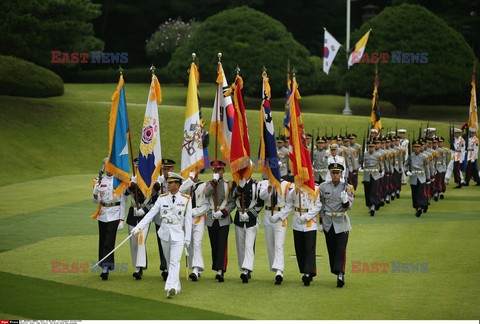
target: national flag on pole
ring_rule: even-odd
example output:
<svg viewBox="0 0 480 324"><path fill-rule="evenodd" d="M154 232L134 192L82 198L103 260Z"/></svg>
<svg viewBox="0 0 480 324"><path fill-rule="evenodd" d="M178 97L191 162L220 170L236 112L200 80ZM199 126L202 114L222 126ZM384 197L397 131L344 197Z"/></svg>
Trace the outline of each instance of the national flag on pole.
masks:
<svg viewBox="0 0 480 324"><path fill-rule="evenodd" d="M223 158L228 159L230 158L230 152L233 122L234 109L230 95L225 95L224 93L229 87L221 63L218 63L217 72L217 90L213 110L211 123L209 133L215 136L220 144L220 150Z"/></svg>
<svg viewBox="0 0 480 324"><path fill-rule="evenodd" d="M469 110L469 115L468 126L471 128L475 128L478 132L478 118L477 111L476 90L475 69L475 65L474 68L472 76L472 80L471 85L472 85L471 92L471 98Z"/></svg>
<svg viewBox="0 0 480 324"><path fill-rule="evenodd" d="M160 84L156 76L152 74L152 79L148 97L142 130L142 134L139 147L137 184L145 197L150 197L152 192L153 187L162 167L161 143L160 136L160 126L158 114L158 106L162 101L162 94Z"/></svg>
<svg viewBox="0 0 480 324"><path fill-rule="evenodd" d="M366 47L371 29L356 43L354 50L352 52L349 57L348 64L349 67L356 63L357 63L361 60Z"/></svg>
<svg viewBox="0 0 480 324"><path fill-rule="evenodd" d="M113 183L114 189L113 195L119 197L130 184L130 174L129 143L130 134L126 102L124 88L124 80L121 74L116 89L112 96L112 104L110 113L109 128L109 147L108 160L106 164L105 170L113 174L115 178Z"/></svg>
<svg viewBox="0 0 480 324"><path fill-rule="evenodd" d="M203 154L202 133L202 129L199 112L198 87L199 76L196 64L192 62L190 67L186 106L182 148L181 169L181 173L182 177L187 178L190 172L195 170L197 172L202 169L204 165Z"/></svg>
<svg viewBox="0 0 480 324"><path fill-rule="evenodd" d="M291 89L290 68L290 63L288 60L287 71L287 86L286 90L285 109L285 113L284 120L283 125L284 123L283 135L287 137L291 136L290 135L290 128L289 130L290 124L290 101Z"/></svg>
<svg viewBox="0 0 480 324"><path fill-rule="evenodd" d="M328 75L331 66L341 46L341 45L325 28L324 31L324 44L323 67L323 71Z"/></svg>
<svg viewBox="0 0 480 324"><path fill-rule="evenodd" d="M232 91L234 92L234 113L232 134L231 141L230 168L231 168L232 176L237 184L242 179L248 180L253 172L253 167L250 158L250 148L248 132L248 128L242 93L243 81L241 77L237 75L235 82L224 94L229 96Z"/></svg>
<svg viewBox="0 0 480 324"><path fill-rule="evenodd" d="M270 103L271 91L267 74L264 71L262 75L263 81L262 92L263 98L260 110L260 145L258 158L259 164L259 169L267 176L271 184L276 188L277 192L281 193L281 178L279 164L274 127Z"/></svg>
<svg viewBox="0 0 480 324"><path fill-rule="evenodd" d="M289 147L290 155L289 153L296 188L303 188L311 197L315 197L315 188L312 164L306 142L305 132L298 101L301 98L298 89L298 85L295 76L293 76L292 83L292 93L290 97L290 115L291 119L290 124L290 138Z"/></svg>
<svg viewBox="0 0 480 324"><path fill-rule="evenodd" d="M375 78L373 94L372 101L372 106L370 122L371 122L373 128L380 132L380 131L382 127L381 122L379 102L378 97L378 92L379 80L377 68L376 66L375 73Z"/></svg>

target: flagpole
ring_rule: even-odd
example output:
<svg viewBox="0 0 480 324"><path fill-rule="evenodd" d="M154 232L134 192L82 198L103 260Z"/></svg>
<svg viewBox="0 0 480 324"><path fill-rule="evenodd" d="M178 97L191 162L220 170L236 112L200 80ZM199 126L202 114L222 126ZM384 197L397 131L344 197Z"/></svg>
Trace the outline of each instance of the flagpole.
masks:
<svg viewBox="0 0 480 324"><path fill-rule="evenodd" d="M346 48L347 56L346 54L347 60L347 72L348 74L349 67L348 60L349 56L348 54L350 50L350 27L351 5L351 0L347 0L346 32ZM352 115L352 111L350 107L350 91L346 89L345 98L345 107L342 112L343 115Z"/></svg>
<svg viewBox="0 0 480 324"><path fill-rule="evenodd" d="M219 126L218 121L219 111L219 107L220 95L222 94L220 90L222 89L223 85L223 81L222 79L222 84L218 83L217 84L217 93L216 108L215 106L216 111L215 114L216 118L215 123L216 123L215 134L215 163L218 164L218 130ZM216 212L218 208L217 203L218 195L218 191L217 186L215 186L214 191L214 211ZM218 73L220 72L221 62L222 53L220 51L217 55L218 59L217 68L217 80L218 78Z"/></svg>
<svg viewBox="0 0 480 324"><path fill-rule="evenodd" d="M134 177L136 176L134 163L133 156L133 152L131 138L129 122L127 106L125 104L125 110L128 123L128 127L129 131L127 133L127 137L129 145L129 152L130 160L132 167L132 172ZM139 206L138 203L138 190L136 190L135 195L135 203L137 210ZM123 75L123 70L120 65L119 68L119 72L122 77ZM124 91L125 101L126 104L126 96Z"/></svg>

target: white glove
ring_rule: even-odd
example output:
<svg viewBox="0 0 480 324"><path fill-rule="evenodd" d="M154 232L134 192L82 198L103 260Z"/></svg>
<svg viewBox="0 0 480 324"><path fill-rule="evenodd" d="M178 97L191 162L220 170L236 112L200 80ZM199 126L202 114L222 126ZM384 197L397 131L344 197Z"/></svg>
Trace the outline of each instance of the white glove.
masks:
<svg viewBox="0 0 480 324"><path fill-rule="evenodd" d="M426 183L428 185L431 183L430 180L427 180Z"/></svg>
<svg viewBox="0 0 480 324"><path fill-rule="evenodd" d="M406 174L407 176L411 176L413 174L409 171L407 171Z"/></svg>
<svg viewBox="0 0 480 324"><path fill-rule="evenodd" d="M117 230L122 230L124 227L124 221L122 220L121 219L118 225Z"/></svg>
<svg viewBox="0 0 480 324"><path fill-rule="evenodd" d="M242 222L248 222L249 220L249 215L246 213L244 213L240 212L239 215L239 220Z"/></svg>
<svg viewBox="0 0 480 324"><path fill-rule="evenodd" d="M223 214L221 210L217 210L219 211L214 212L212 218L215 219L221 219L223 216Z"/></svg>
<svg viewBox="0 0 480 324"><path fill-rule="evenodd" d="M134 212L133 210L134 216L136 216L140 217L145 215L145 211L141 208L140 209L134 208Z"/></svg>
<svg viewBox="0 0 480 324"><path fill-rule="evenodd" d="M280 217L278 214L273 214L275 215L271 216L271 219L274 224Z"/></svg>
<svg viewBox="0 0 480 324"><path fill-rule="evenodd" d="M196 173L192 171L189 173L189 177L193 180L195 177Z"/></svg>
<svg viewBox="0 0 480 324"><path fill-rule="evenodd" d="M343 191L340 196L341 199L343 204L347 203L348 201L348 195L346 191Z"/></svg>
<svg viewBox="0 0 480 324"><path fill-rule="evenodd" d="M359 172L363 172L364 171L362 167L359 167L358 170Z"/></svg>
<svg viewBox="0 0 480 324"><path fill-rule="evenodd" d="M321 224L319 224L318 227L319 232L323 232L323 225Z"/></svg>
<svg viewBox="0 0 480 324"><path fill-rule="evenodd" d="M245 186L246 182L244 179L241 179L239 182L239 187L243 188Z"/></svg>
<svg viewBox="0 0 480 324"><path fill-rule="evenodd" d="M134 236L138 235L141 229L138 225L136 226L132 229L131 234L136 235Z"/></svg>
<svg viewBox="0 0 480 324"><path fill-rule="evenodd" d="M131 179L131 183L135 183L136 185L137 181L137 176L132 176Z"/></svg>
<svg viewBox="0 0 480 324"><path fill-rule="evenodd" d="M220 177L220 176L218 173L214 173L213 176L213 180L215 181L219 181Z"/></svg>
<svg viewBox="0 0 480 324"><path fill-rule="evenodd" d="M283 163L280 161L279 160L278 165L280 168L283 166Z"/></svg>
<svg viewBox="0 0 480 324"><path fill-rule="evenodd" d="M159 184L163 184L165 180L165 176L164 175L160 175L157 179L157 181Z"/></svg>
<svg viewBox="0 0 480 324"><path fill-rule="evenodd" d="M100 191L100 186L97 182L97 184L95 184L93 193L94 195L98 195L98 194Z"/></svg>
<svg viewBox="0 0 480 324"><path fill-rule="evenodd" d="M190 245L190 241L185 240L184 243L185 249L186 247L187 251Z"/></svg>
<svg viewBox="0 0 480 324"><path fill-rule="evenodd" d="M307 222L307 219L305 215L302 215L302 216L298 218L299 220L297 221L301 224L303 224Z"/></svg>

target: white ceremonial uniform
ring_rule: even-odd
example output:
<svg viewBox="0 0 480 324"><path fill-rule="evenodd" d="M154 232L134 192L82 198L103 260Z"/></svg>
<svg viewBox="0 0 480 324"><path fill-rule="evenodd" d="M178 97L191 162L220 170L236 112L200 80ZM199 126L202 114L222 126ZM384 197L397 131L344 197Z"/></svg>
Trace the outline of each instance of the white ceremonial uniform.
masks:
<svg viewBox="0 0 480 324"><path fill-rule="evenodd" d="M177 294L181 290L180 279L180 263L184 245L190 243L192 232L192 212L190 196L178 192L174 195L170 193L160 195L152 209L148 212L140 223L135 228L144 228L151 222L155 215L159 214L161 218L162 224L157 233L161 241L163 252L167 262L168 276L165 285L165 292L174 289Z"/></svg>
<svg viewBox="0 0 480 324"><path fill-rule="evenodd" d="M100 204L102 205L100 213L97 219L98 221L106 223L111 221L124 220L125 219L126 205L126 197L122 194L120 197L116 198L113 195L113 186L114 176L104 176L101 183L98 187L98 192L97 199L93 198L93 200L96 204Z"/></svg>
<svg viewBox="0 0 480 324"><path fill-rule="evenodd" d="M200 272L204 270L204 262L202 252L202 244L205 228L206 215L210 207L210 205L207 199L205 199L206 183L200 181L194 184L193 179L189 178L183 182L179 190L179 191L190 195L191 190L196 197L191 196L192 202L192 232L191 243L188 249L189 256L188 257L188 266L192 269L197 267ZM195 206L193 206L193 200L195 197Z"/></svg>
<svg viewBox="0 0 480 324"><path fill-rule="evenodd" d="M281 181L280 186L281 184L282 194L278 193L273 187L270 193L268 192L269 182L268 180L264 180L259 185L260 189L259 198L263 200L265 208L263 226L264 224L265 236L270 268L272 272L281 271L283 274L284 268L284 246L287 227L287 219L289 215L285 207L286 202L286 198L289 194L291 183L287 181ZM272 209L272 201L275 203Z"/></svg>

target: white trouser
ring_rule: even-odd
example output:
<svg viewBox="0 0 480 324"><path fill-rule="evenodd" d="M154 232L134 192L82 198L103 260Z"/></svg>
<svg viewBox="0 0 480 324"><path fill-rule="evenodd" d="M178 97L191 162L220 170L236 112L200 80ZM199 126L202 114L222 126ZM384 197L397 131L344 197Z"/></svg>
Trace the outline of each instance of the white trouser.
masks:
<svg viewBox="0 0 480 324"><path fill-rule="evenodd" d="M167 265L168 275L165 285L165 291L169 291L171 288L175 289L176 293L180 292L181 288L180 279L180 265L184 244L184 240L183 238L179 241L166 241L161 239L162 248L166 261Z"/></svg>
<svg viewBox="0 0 480 324"><path fill-rule="evenodd" d="M147 261L146 256L146 242L149 230L150 224L142 230L142 236L143 240L139 245L140 235L137 236L133 235L130 238L130 247L132 262L133 267L139 267L146 268ZM128 225L129 234L133 230L134 226Z"/></svg>
<svg viewBox="0 0 480 324"><path fill-rule="evenodd" d="M278 270L284 272L284 244L286 235L286 231L287 227L282 226L283 221L279 220L273 224L264 224L264 229L269 261L270 269L271 271L275 272ZM266 213L270 214L270 211L265 211L265 217L271 217Z"/></svg>
<svg viewBox="0 0 480 324"><path fill-rule="evenodd" d="M195 267L199 269L199 271L204 271L204 262L202 252L202 242L204 234L205 226L205 217L200 215L201 219L198 224L194 224L198 219L193 220L192 235L191 242L188 249L189 256L188 257L188 264L191 269Z"/></svg>
<svg viewBox="0 0 480 324"><path fill-rule="evenodd" d="M237 253L238 259L238 263L240 270L248 270L253 271L254 259L254 248L256 236L258 228L258 223L256 225L248 228L244 227L235 226L236 240Z"/></svg>

